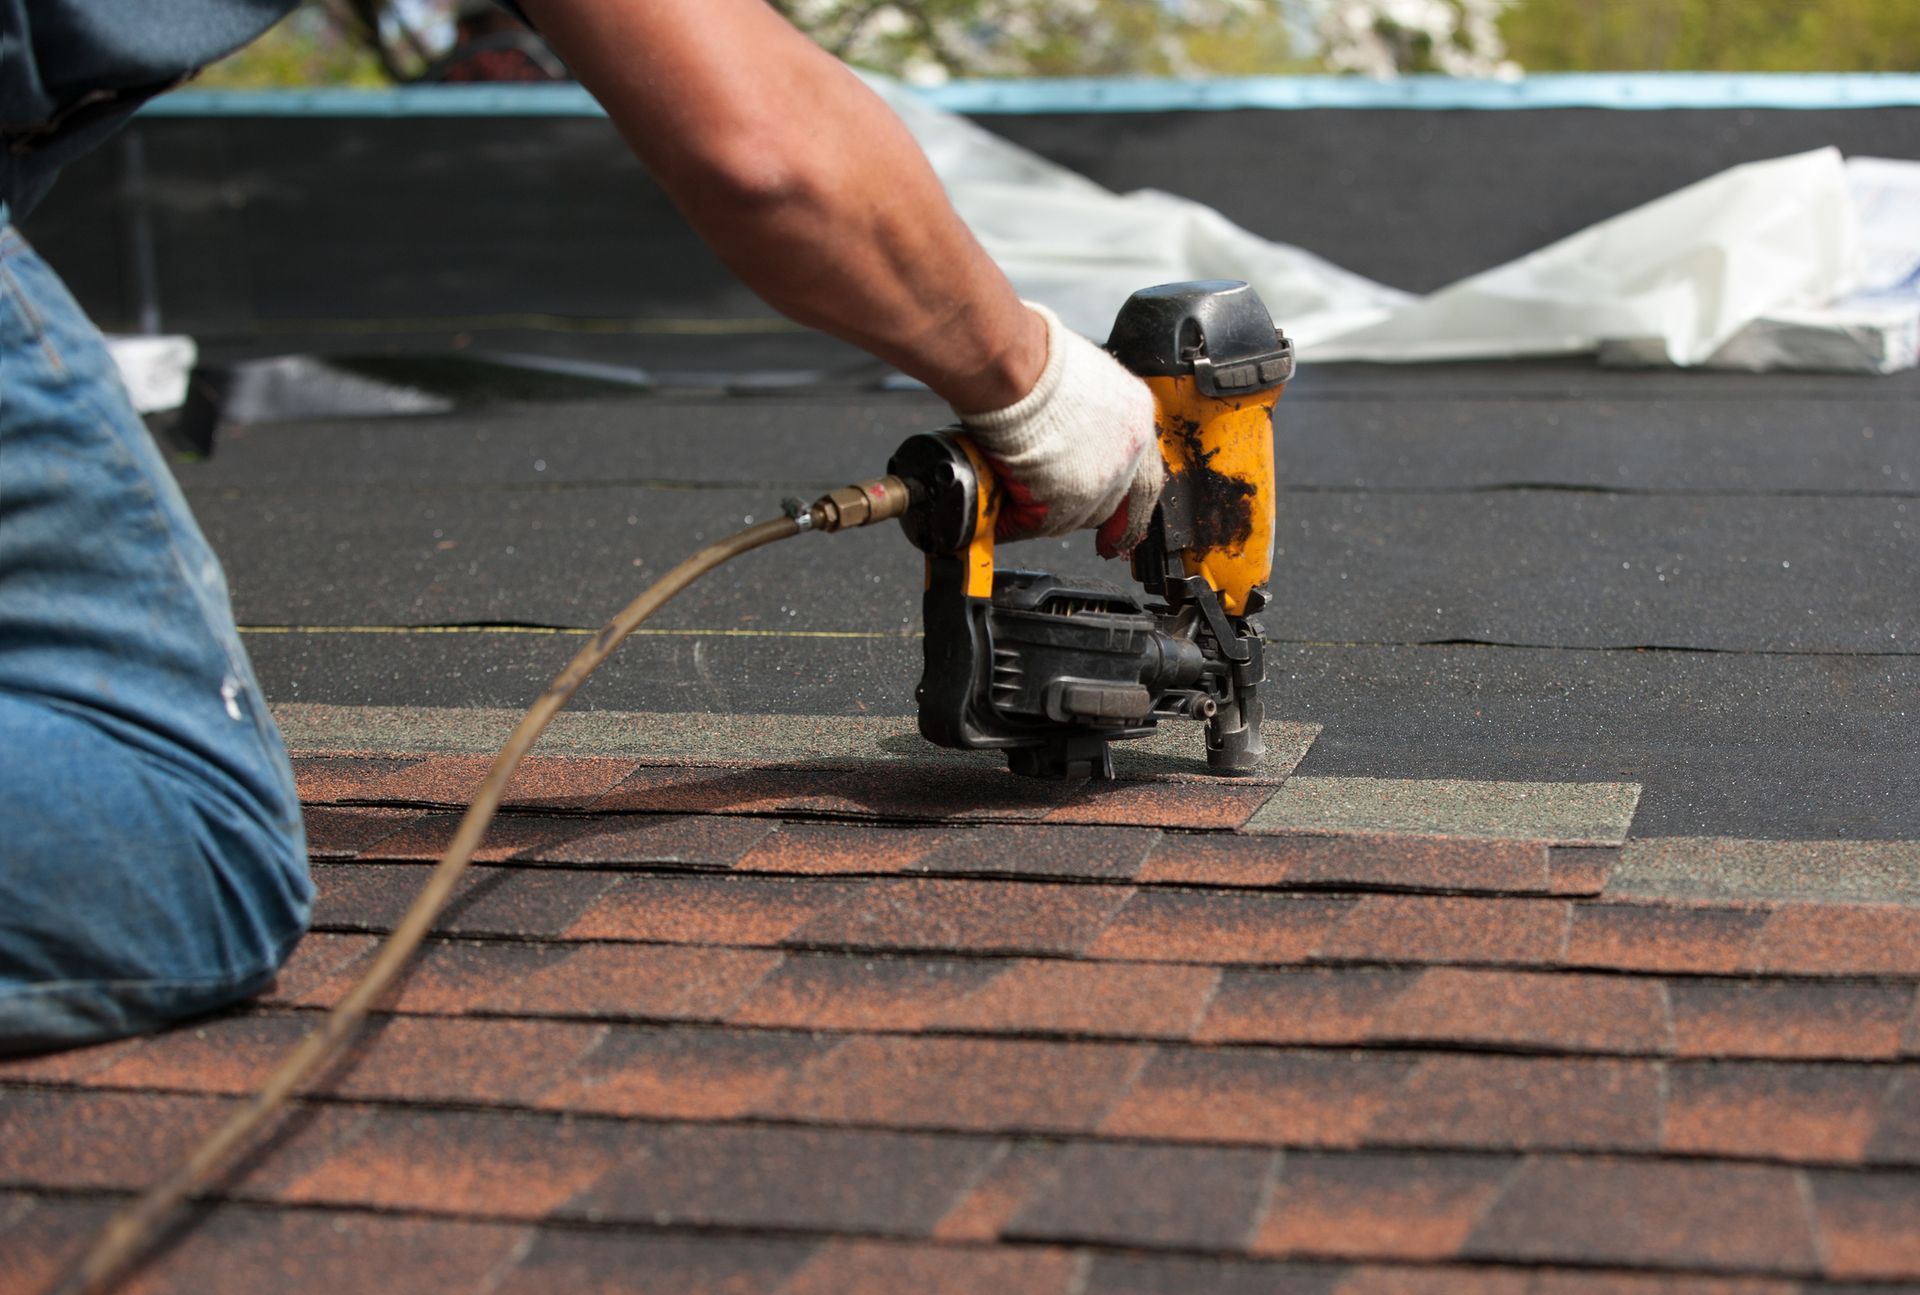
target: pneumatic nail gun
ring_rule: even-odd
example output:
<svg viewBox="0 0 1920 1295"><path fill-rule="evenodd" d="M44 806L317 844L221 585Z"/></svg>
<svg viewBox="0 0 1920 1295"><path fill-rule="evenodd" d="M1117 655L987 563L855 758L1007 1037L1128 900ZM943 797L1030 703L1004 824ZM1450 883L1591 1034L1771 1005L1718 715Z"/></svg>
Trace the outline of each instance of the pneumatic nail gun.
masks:
<svg viewBox="0 0 1920 1295"><path fill-rule="evenodd" d="M911 541L925 552L924 668L917 692L921 733L947 748L1005 750L1014 773L1050 779L1112 778L1111 742L1147 736L1162 719L1204 722L1208 768L1223 775L1251 773L1264 755L1261 728L1264 671L1261 631L1252 618L1267 602L1275 523L1272 410L1294 367L1292 346L1249 285L1228 280L1164 285L1136 292L1119 312L1106 348L1151 388L1167 480L1146 536L1130 556L1135 589L993 565L998 486L985 458L958 429L914 436L898 448L887 469L910 493L901 523Z"/></svg>

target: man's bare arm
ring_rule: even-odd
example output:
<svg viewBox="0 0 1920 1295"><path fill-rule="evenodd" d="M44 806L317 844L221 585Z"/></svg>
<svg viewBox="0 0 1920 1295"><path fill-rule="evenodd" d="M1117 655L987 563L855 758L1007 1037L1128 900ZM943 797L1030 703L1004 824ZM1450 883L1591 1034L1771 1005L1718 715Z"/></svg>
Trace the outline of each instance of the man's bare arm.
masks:
<svg viewBox="0 0 1920 1295"><path fill-rule="evenodd" d="M1048 357L1046 324L1020 304L1010 285L957 216L923 154L898 118L850 72L759 0L522 0L527 13L612 117L630 146L708 243L743 281L783 314L850 341L920 379L962 413L1000 409L1032 390Z"/></svg>

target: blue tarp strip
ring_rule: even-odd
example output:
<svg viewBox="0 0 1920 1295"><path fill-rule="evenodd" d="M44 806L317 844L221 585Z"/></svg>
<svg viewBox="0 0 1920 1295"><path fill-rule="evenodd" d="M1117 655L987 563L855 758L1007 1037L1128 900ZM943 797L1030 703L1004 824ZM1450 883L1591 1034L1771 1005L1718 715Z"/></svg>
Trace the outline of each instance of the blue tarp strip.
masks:
<svg viewBox="0 0 1920 1295"><path fill-rule="evenodd" d="M1484 110L1573 108L1650 109L1822 109L1920 106L1920 74L1773 74L1633 73L1629 74L1544 74L1507 82L1418 76L1383 82L1355 77L1272 77L1199 80L1079 78L959 81L921 91L931 103L967 114L1125 112L1248 109L1350 109ZM374 90L328 89L259 91L185 90L159 98L142 111L155 116L593 116L602 111L580 86L502 84L413 87Z"/></svg>

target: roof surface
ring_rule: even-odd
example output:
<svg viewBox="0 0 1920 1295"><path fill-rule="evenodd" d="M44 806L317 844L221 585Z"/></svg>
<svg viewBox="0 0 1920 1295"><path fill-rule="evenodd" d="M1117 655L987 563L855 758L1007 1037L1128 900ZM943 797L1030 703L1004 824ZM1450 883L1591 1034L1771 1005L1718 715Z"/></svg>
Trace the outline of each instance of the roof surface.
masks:
<svg viewBox="0 0 1920 1295"><path fill-rule="evenodd" d="M917 657L913 554L890 532L798 541L743 560L687 595L613 661L546 741L419 965L355 1049L136 1281L138 1290L1317 1291L1769 1291L1830 1282L1920 1282L1920 863L1914 790L1914 381L1627 376L1562 365L1410 371L1343 369L1305 378L1282 405L1283 511L1270 763L1256 780L1204 779L1190 731L1127 754L1115 786L1046 787L925 747L906 716ZM180 476L230 566L238 609L297 758L321 897L314 933L259 1004L155 1037L0 1068L0 1291L35 1290L124 1197L209 1126L340 994L417 888L515 711L641 580L784 493L866 474L904 432L940 421L925 397L843 392L772 399L693 395L493 407L442 418L242 427Z"/></svg>

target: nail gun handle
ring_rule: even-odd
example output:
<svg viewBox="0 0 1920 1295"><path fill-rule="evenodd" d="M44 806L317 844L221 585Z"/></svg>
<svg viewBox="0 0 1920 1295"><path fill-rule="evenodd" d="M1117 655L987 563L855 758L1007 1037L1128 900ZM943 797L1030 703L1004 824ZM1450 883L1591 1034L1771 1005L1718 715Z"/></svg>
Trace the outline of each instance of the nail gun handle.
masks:
<svg viewBox="0 0 1920 1295"><path fill-rule="evenodd" d="M1133 294L1118 316L1106 348L1154 392L1159 446L1169 474L1155 525L1159 551L1179 559L1186 576L1205 578L1229 616L1246 616L1259 609L1271 571L1276 497L1272 423L1273 407L1294 370L1292 343L1275 328L1263 303L1249 285L1233 280L1162 285Z"/></svg>
<svg viewBox="0 0 1920 1295"><path fill-rule="evenodd" d="M1202 577L1219 595L1223 610L1230 616L1247 616L1260 608L1272 567L1276 511L1273 412L1281 387L1228 396L1210 394L1192 377L1149 376L1144 379L1155 396L1159 447L1168 472L1159 510L1166 553L1179 555L1186 575Z"/></svg>

